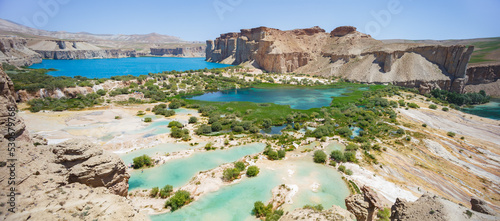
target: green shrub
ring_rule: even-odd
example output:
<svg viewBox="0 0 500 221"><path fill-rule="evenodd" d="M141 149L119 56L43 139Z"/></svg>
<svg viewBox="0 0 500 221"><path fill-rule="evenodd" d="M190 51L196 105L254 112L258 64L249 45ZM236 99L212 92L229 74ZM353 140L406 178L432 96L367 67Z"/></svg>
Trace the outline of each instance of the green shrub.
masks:
<svg viewBox="0 0 500 221"><path fill-rule="evenodd" d="M189 118L189 122L190 124L194 124L197 123L198 119L199 118L193 116Z"/></svg>
<svg viewBox="0 0 500 221"><path fill-rule="evenodd" d="M351 151L346 151L345 153L344 151L344 156L346 161L349 162L354 162L358 161L356 159L356 153Z"/></svg>
<svg viewBox="0 0 500 221"><path fill-rule="evenodd" d="M256 166L249 166L247 170L246 175L249 177L253 177L257 175L258 175L258 174L260 171L258 167Z"/></svg>
<svg viewBox="0 0 500 221"><path fill-rule="evenodd" d="M185 205L189 204L192 200L189 192L182 190L178 190L180 191L175 192L174 196L173 196L168 200L167 200L165 204L165 208L166 208L170 207L172 212L180 208Z"/></svg>
<svg viewBox="0 0 500 221"><path fill-rule="evenodd" d="M206 151L211 150L212 150L213 146L212 148L212 143L210 142L205 145L205 150L208 150Z"/></svg>
<svg viewBox="0 0 500 221"><path fill-rule="evenodd" d="M340 165L338 168L339 171L344 172L345 172L346 169L344 165Z"/></svg>
<svg viewBox="0 0 500 221"><path fill-rule="evenodd" d="M218 122L214 122L211 126L212 131L217 132L221 130L222 130L222 125L221 123L217 121Z"/></svg>
<svg viewBox="0 0 500 221"><path fill-rule="evenodd" d="M321 150L317 150L314 152L313 159L315 163L325 163L326 161L327 155Z"/></svg>
<svg viewBox="0 0 500 221"><path fill-rule="evenodd" d="M155 198L157 195L159 191L159 188L157 187L153 187L151 190L149 195L151 196L149 197Z"/></svg>
<svg viewBox="0 0 500 221"><path fill-rule="evenodd" d="M135 169L137 169L141 168L145 166L148 167L152 165L152 159L147 155L144 155L137 157L133 159L133 165Z"/></svg>
<svg viewBox="0 0 500 221"><path fill-rule="evenodd" d="M335 150L333 152L332 150L330 157L334 160L340 162L346 162L346 159L343 153L341 152L343 151Z"/></svg>
<svg viewBox="0 0 500 221"><path fill-rule="evenodd" d="M173 191L173 186L169 185L164 186L160 191L159 194L160 197L164 199L165 198L167 198L171 195Z"/></svg>
<svg viewBox="0 0 500 221"><path fill-rule="evenodd" d="M425 124L422 124L422 127L427 127L427 124L423 123Z"/></svg>
<svg viewBox="0 0 500 221"><path fill-rule="evenodd" d="M449 112L449 108L447 107L443 107L442 110L443 111L447 112L448 110Z"/></svg>
<svg viewBox="0 0 500 221"><path fill-rule="evenodd" d="M228 168L223 171L223 180L227 181L231 181L239 177L240 171L238 169L234 168Z"/></svg>
<svg viewBox="0 0 500 221"><path fill-rule="evenodd" d="M351 143L348 144L345 149L347 150L345 151L356 151L358 148L359 147L355 144L351 142Z"/></svg>
<svg viewBox="0 0 500 221"><path fill-rule="evenodd" d="M183 126L183 124L177 121L172 121L170 122L169 122L168 126L169 128L173 127L182 128Z"/></svg>
<svg viewBox="0 0 500 221"><path fill-rule="evenodd" d="M408 107L417 109L418 108L420 107L416 104L414 103L408 103Z"/></svg>
<svg viewBox="0 0 500 221"><path fill-rule="evenodd" d="M240 161L236 162L235 161L235 165L234 163L236 169L238 169L240 171L244 171L246 166L245 167L245 163Z"/></svg>
<svg viewBox="0 0 500 221"><path fill-rule="evenodd" d="M447 131L447 135L450 137L454 137L456 134L453 132L449 131L448 133Z"/></svg>
<svg viewBox="0 0 500 221"><path fill-rule="evenodd" d="M204 124L205 125L201 125L196 131L196 134L200 135L205 134L207 134L212 132L212 130L211 126Z"/></svg>
<svg viewBox="0 0 500 221"><path fill-rule="evenodd" d="M282 149L281 149L277 151L277 154L279 159L283 159L286 155L286 151Z"/></svg>
<svg viewBox="0 0 500 221"><path fill-rule="evenodd" d="M351 175L354 173L349 169L348 168L345 172L346 175Z"/></svg>
<svg viewBox="0 0 500 221"><path fill-rule="evenodd" d="M245 131L243 130L245 129L241 126L235 126L233 129L233 131L237 133Z"/></svg>
<svg viewBox="0 0 500 221"><path fill-rule="evenodd" d="M145 119L144 117L144 122L152 122L152 118L148 117L146 117Z"/></svg>
<svg viewBox="0 0 500 221"><path fill-rule="evenodd" d="M398 100L398 103L400 107L405 107L406 105L404 100Z"/></svg>
<svg viewBox="0 0 500 221"><path fill-rule="evenodd" d="M430 107L428 108L435 110L438 108L436 105L432 104L428 106Z"/></svg>

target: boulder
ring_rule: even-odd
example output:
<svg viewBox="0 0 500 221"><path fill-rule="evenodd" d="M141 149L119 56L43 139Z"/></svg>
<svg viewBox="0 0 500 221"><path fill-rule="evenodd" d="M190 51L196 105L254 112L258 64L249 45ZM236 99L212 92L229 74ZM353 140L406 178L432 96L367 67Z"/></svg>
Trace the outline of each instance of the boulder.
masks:
<svg viewBox="0 0 500 221"><path fill-rule="evenodd" d="M51 149L55 156L54 162L63 165L67 170L67 179L68 183L78 182L93 187L106 187L113 193L122 196L126 196L128 192L128 180L130 176L126 171L126 167L122 160L117 155L103 152L103 150L87 140L72 139L53 146Z"/></svg>
<svg viewBox="0 0 500 221"><path fill-rule="evenodd" d="M485 201L477 197L473 196L470 201L471 205L471 209L474 211L490 215L499 215L494 210L489 207Z"/></svg>

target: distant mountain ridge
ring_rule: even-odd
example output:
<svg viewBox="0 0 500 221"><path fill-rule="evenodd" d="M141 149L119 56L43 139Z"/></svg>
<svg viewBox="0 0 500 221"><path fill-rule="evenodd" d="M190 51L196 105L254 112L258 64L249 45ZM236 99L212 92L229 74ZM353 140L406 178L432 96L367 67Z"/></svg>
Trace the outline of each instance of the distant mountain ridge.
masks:
<svg viewBox="0 0 500 221"><path fill-rule="evenodd" d="M86 32L79 32L75 33L62 31L48 31L29 27L6 20L0 18L0 34L7 35L14 35L22 37L28 37L26 34L31 35L30 37L35 37L40 36L59 39L81 40L100 45L106 41L118 41L136 43L162 44L167 43L187 43L178 37L166 35L162 35L157 33L128 35L120 34L94 34Z"/></svg>

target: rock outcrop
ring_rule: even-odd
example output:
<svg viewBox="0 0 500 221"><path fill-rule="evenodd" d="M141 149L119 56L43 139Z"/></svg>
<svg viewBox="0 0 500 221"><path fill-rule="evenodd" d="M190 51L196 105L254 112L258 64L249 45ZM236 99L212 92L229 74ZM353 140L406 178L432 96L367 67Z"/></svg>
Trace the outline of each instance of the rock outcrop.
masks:
<svg viewBox="0 0 500 221"><path fill-rule="evenodd" d="M300 208L295 210L291 212L288 212L279 219L279 221L287 221L304 220L327 221L352 221L356 220L353 214L346 210L338 206L334 205L331 209L319 211L316 210Z"/></svg>
<svg viewBox="0 0 500 221"><path fill-rule="evenodd" d="M95 147L95 145L89 141L85 140L77 140L75 139L55 145L51 149L55 156L55 163L63 165L67 171L67 179L68 183L78 182L93 187L106 187L113 193L122 196L126 196L128 192L128 179L130 177L126 171L126 167L121 159L114 154L105 153L102 149Z"/></svg>
<svg viewBox="0 0 500 221"><path fill-rule="evenodd" d="M491 65L476 65L468 67L467 72L467 77L468 81L466 83L464 91L467 92L478 92L483 89L488 95L499 97L500 95L500 64Z"/></svg>
<svg viewBox="0 0 500 221"><path fill-rule="evenodd" d="M23 38L11 37L0 37L0 64L5 62L6 63L17 66L29 66L34 63L38 63L42 62L42 57L37 53L31 50L27 46L27 40Z"/></svg>
<svg viewBox="0 0 500 221"><path fill-rule="evenodd" d="M362 187L363 194L357 194L349 196L345 199L345 203L348 211L355 215L356 219L359 221L370 221L375 220L378 210L384 209L382 208L384 207L380 204L380 200L376 194L372 189L367 186Z"/></svg>
<svg viewBox="0 0 500 221"><path fill-rule="evenodd" d="M391 220L401 221L400 220L411 221L430 220L441 221L482 220L498 220L498 217L493 216L480 213L474 212L469 209L437 196L425 194L414 202L407 202L398 198L391 209Z"/></svg>
<svg viewBox="0 0 500 221"><path fill-rule="evenodd" d="M156 56L164 56L185 57L205 57L205 48L204 46L200 46L198 47L187 47L167 48L150 48L150 54Z"/></svg>
<svg viewBox="0 0 500 221"><path fill-rule="evenodd" d="M3 70L0 66L0 136L3 138L8 139L10 138L16 140L29 140L29 136L26 131L24 122L21 119L17 114L16 94L15 92L13 83L7 74Z"/></svg>
<svg viewBox="0 0 500 221"><path fill-rule="evenodd" d="M240 33L233 33L221 34L215 41L207 40L206 61L234 64L252 65L267 71L281 73L296 72L329 76L337 76L352 81L364 83L390 83L398 85L420 88L423 93L436 88L462 92L466 82L466 68L474 48L461 45L448 46L419 44L386 44L374 39L370 36L356 31L356 28L349 26L335 28L330 34L318 27L285 31L264 27L249 29L242 29Z"/></svg>

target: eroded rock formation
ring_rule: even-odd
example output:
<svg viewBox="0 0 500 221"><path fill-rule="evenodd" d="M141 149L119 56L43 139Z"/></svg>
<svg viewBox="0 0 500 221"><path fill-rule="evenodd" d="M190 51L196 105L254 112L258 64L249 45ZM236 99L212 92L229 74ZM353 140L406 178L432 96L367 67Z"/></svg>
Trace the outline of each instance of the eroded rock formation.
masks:
<svg viewBox="0 0 500 221"><path fill-rule="evenodd" d="M166 56L187 57L205 57L205 47L201 46L199 47L187 47L167 48L150 48L150 54L156 56Z"/></svg>
<svg viewBox="0 0 500 221"><path fill-rule="evenodd" d="M0 40L0 63L6 63L17 66L29 66L34 63L38 63L42 62L42 57L38 54L27 47L27 40L23 38L3 37Z"/></svg>
<svg viewBox="0 0 500 221"><path fill-rule="evenodd" d="M67 170L67 179L68 183L78 182L93 187L104 187L109 188L110 192L121 196L126 196L128 192L128 180L130 176L126 171L126 167L121 159L116 154L110 154L95 146L94 144L87 140L75 140L77 139L60 143L50 148L55 155L55 163L63 165Z"/></svg>
<svg viewBox="0 0 500 221"><path fill-rule="evenodd" d="M29 136L26 131L24 122L17 115L17 106L15 97L16 95L13 83L7 74L3 70L0 64L0 134L2 138L9 139L9 138L28 141L29 140Z"/></svg>
<svg viewBox="0 0 500 221"><path fill-rule="evenodd" d="M356 31L356 28L349 26L335 28L330 34L318 27L285 31L264 27L249 29L242 29L240 33L231 33L223 34L214 41L207 40L206 57L207 61L234 64L252 65L270 72L284 73L293 72L342 77L348 80L364 83L391 83L404 86L417 87L423 92L427 92L432 89L437 88L462 92L466 82L466 70L473 48L460 45L448 46L417 44L386 44L374 39L370 36Z"/></svg>
<svg viewBox="0 0 500 221"><path fill-rule="evenodd" d="M378 210L384 209L380 202L380 200L376 194L372 189L367 186L362 187L363 194L357 194L349 196L345 199L345 203L348 211L355 215L355 216L358 221L370 221L375 220Z"/></svg>

